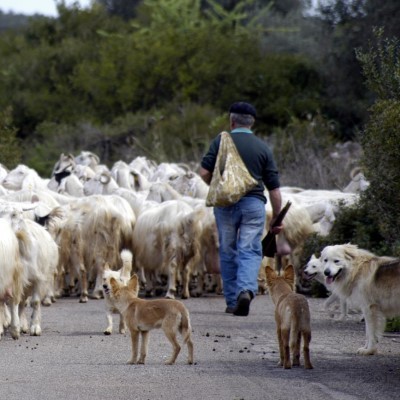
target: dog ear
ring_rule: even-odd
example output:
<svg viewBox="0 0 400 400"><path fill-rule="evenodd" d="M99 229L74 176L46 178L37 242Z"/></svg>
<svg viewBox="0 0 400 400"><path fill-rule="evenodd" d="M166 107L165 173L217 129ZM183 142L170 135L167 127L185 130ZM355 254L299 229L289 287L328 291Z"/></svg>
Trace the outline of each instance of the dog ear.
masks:
<svg viewBox="0 0 400 400"><path fill-rule="evenodd" d="M108 263L105 263L104 267L104 271L106 271L110 270L110 267Z"/></svg>
<svg viewBox="0 0 400 400"><path fill-rule="evenodd" d="M294 268L292 264L290 264L285 268L283 276L286 281L293 287L295 282L295 273Z"/></svg>
<svg viewBox="0 0 400 400"><path fill-rule="evenodd" d="M344 251L344 255L346 259L351 261L356 258L358 251L358 246L348 243L343 246Z"/></svg>
<svg viewBox="0 0 400 400"><path fill-rule="evenodd" d="M267 286L269 286L271 285L273 280L276 279L277 275L276 271L273 269L268 265L265 268L265 270Z"/></svg>
<svg viewBox="0 0 400 400"><path fill-rule="evenodd" d="M133 274L128 284L129 290L131 290L135 295L136 297L138 294L138 276L135 274Z"/></svg>
<svg viewBox="0 0 400 400"><path fill-rule="evenodd" d="M114 277L111 277L110 280L110 284L112 293L116 293L119 289L119 285L117 281Z"/></svg>

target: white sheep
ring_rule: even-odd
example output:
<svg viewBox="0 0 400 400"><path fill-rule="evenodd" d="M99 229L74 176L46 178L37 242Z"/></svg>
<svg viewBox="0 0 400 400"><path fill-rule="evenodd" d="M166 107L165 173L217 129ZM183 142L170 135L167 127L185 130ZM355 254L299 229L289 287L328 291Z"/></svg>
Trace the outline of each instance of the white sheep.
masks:
<svg viewBox="0 0 400 400"><path fill-rule="evenodd" d="M46 229L35 222L31 220L23 218L20 213L16 212L10 214L12 226L17 235L24 234L24 239L19 245L21 258L27 279L27 285L24 289L19 309L21 321L21 330L23 333L30 331L30 335L38 336L41 335L41 304L49 306L54 300L54 286L58 261L58 247ZM30 324L29 325L24 312L26 301L30 297L30 305L32 309Z"/></svg>
<svg viewBox="0 0 400 400"><path fill-rule="evenodd" d="M282 193L284 201L289 200L297 207L304 208L308 213L314 225L315 231L322 236L326 236L332 228L333 224L336 219L336 215L339 209L339 205L350 206L359 200L359 193L347 193L336 190L324 190L310 189L306 190L290 191L286 188Z"/></svg>
<svg viewBox="0 0 400 400"><path fill-rule="evenodd" d="M157 166L154 172L150 178L149 177L149 181L155 182L159 181L163 182L167 182L172 176L183 175L188 171L188 168L180 164L172 163L165 163L165 162L158 165Z"/></svg>
<svg viewBox="0 0 400 400"><path fill-rule="evenodd" d="M174 175L170 177L168 183L177 191L182 195L189 196L197 198L206 199L208 192L209 188L207 184L202 180L200 176L192 171L190 171L182 175L183 174Z"/></svg>
<svg viewBox="0 0 400 400"><path fill-rule="evenodd" d="M129 163L129 165L133 170L137 171L145 177L145 178L150 179L150 178L154 173L157 167L157 165L154 161L150 160L143 156L138 156Z"/></svg>
<svg viewBox="0 0 400 400"><path fill-rule="evenodd" d="M20 164L15 168L8 173L4 179L2 185L7 189L13 190L30 189L46 189L48 184L50 180L41 178L35 170L30 168L25 165Z"/></svg>
<svg viewBox="0 0 400 400"><path fill-rule="evenodd" d="M100 173L96 173L94 177L85 182L84 187L84 191L86 196L95 195L116 195L126 200L130 205L135 215L138 215L142 210L149 202L146 202L145 196L147 196L147 192L139 193L133 191L129 189L119 187L116 181L108 171L104 171Z"/></svg>
<svg viewBox="0 0 400 400"><path fill-rule="evenodd" d="M344 188L343 187L343 192L353 193L357 193L365 191L368 187L369 187L370 183L366 178L363 172L358 168L354 168L351 172L350 176L351 180L348 185Z"/></svg>
<svg viewBox="0 0 400 400"><path fill-rule="evenodd" d="M82 181L73 173L70 174L70 175L61 180L61 182L57 189L57 192L61 194L68 195L74 197L82 197L85 195L84 192L84 185Z"/></svg>
<svg viewBox="0 0 400 400"><path fill-rule="evenodd" d="M79 164L76 164L73 169L73 173L77 176L82 183L83 184L88 180L95 176L96 172L91 168L88 166L83 165Z"/></svg>
<svg viewBox="0 0 400 400"><path fill-rule="evenodd" d="M48 184L48 188L51 190L58 191L59 186L64 179L71 175L73 169L76 164L73 155L71 154L64 155L62 152L59 159L56 163L51 174L51 178Z"/></svg>
<svg viewBox="0 0 400 400"><path fill-rule="evenodd" d="M218 234L213 209L204 205L203 207L197 207L194 211L198 216L200 224L198 235L191 240L199 242L198 243L200 254L199 262L194 266L193 273L197 277L196 287L191 291L191 295L195 297L201 296L205 290L208 292L215 292L218 294L222 294L222 281L220 273L219 246Z"/></svg>
<svg viewBox="0 0 400 400"><path fill-rule="evenodd" d="M10 172L8 168L2 164L0 162L0 185L1 185L4 179L8 174Z"/></svg>
<svg viewBox="0 0 400 400"><path fill-rule="evenodd" d="M160 203L165 201L172 200L177 200L182 199L182 195L173 188L169 183L165 182L153 182L149 189L149 191L146 200L155 201Z"/></svg>
<svg viewBox="0 0 400 400"><path fill-rule="evenodd" d="M81 165L88 166L93 169L91 170L96 170L96 168L99 164L100 162L100 158L95 154L89 151L82 151L79 155L74 158L75 163Z"/></svg>
<svg viewBox="0 0 400 400"><path fill-rule="evenodd" d="M101 282L102 269L107 262L111 266L120 265L119 253L123 247L132 251L133 246L132 235L136 218L129 204L122 197L111 195L106 196L94 195L88 197L77 199L72 203L63 207L63 218L50 224L49 229L60 248L60 260L58 268L59 274L66 277L69 282L69 290L74 289L75 279L79 279L80 287L80 302L84 303L88 301L89 287L94 286L90 297L100 298L102 293Z"/></svg>
<svg viewBox="0 0 400 400"><path fill-rule="evenodd" d="M135 266L137 270L143 269L146 277L145 287L147 295L152 295L153 287L153 282L156 276L160 274L164 274L168 276L168 287L166 297L174 298L176 291L176 272L184 270L184 266L178 263L187 261L184 256L178 256L178 241L180 237L177 231L181 220L192 212L193 208L185 202L178 200L170 200L157 205L145 210L138 216L133 233L133 250Z"/></svg>
<svg viewBox="0 0 400 400"><path fill-rule="evenodd" d="M9 218L0 218L0 229L1 233L0 238L0 300L2 311L0 327L0 339L4 332L4 325L10 324L10 331L11 335L14 339L18 339L20 335L20 321L18 309L22 296L24 287L27 283L27 278L20 258L19 243L17 236L11 226ZM5 315L5 301L9 302L11 315L10 321L6 320ZM23 235L19 235L21 241Z"/></svg>

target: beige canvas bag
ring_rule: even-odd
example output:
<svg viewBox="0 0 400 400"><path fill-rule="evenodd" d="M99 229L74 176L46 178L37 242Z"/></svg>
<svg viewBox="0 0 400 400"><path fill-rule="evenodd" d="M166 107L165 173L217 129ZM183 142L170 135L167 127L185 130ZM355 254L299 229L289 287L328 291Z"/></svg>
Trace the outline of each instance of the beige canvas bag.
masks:
<svg viewBox="0 0 400 400"><path fill-rule="evenodd" d="M252 177L238 152L233 140L228 132L222 132L220 144L216 161L206 201L206 206L225 207L236 203L236 202L259 183Z"/></svg>

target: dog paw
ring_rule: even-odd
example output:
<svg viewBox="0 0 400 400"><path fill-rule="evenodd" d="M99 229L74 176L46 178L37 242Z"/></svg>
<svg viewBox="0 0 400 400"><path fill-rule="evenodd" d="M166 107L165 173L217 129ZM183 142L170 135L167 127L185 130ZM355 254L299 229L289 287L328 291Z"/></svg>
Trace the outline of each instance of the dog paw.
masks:
<svg viewBox="0 0 400 400"><path fill-rule="evenodd" d="M377 349L372 348L368 348L362 347L357 350L357 354L362 355L375 355L377 353Z"/></svg>
<svg viewBox="0 0 400 400"><path fill-rule="evenodd" d="M136 365L137 364L136 360L133 360L131 359L127 361L127 364L130 365Z"/></svg>
<svg viewBox="0 0 400 400"><path fill-rule="evenodd" d="M293 362L292 365L294 367L300 367L300 362Z"/></svg>

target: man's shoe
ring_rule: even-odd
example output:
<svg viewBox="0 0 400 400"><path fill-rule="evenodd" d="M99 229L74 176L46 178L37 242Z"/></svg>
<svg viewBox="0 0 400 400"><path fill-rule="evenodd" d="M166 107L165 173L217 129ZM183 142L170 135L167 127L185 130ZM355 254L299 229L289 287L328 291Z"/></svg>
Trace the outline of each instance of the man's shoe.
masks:
<svg viewBox="0 0 400 400"><path fill-rule="evenodd" d="M248 316L249 312L250 304L252 297L249 291L244 291L240 293L238 297L237 304L233 312L234 316Z"/></svg>
<svg viewBox="0 0 400 400"><path fill-rule="evenodd" d="M225 312L226 313L233 314L233 313L235 309L235 307L228 307L230 306L226 307Z"/></svg>

